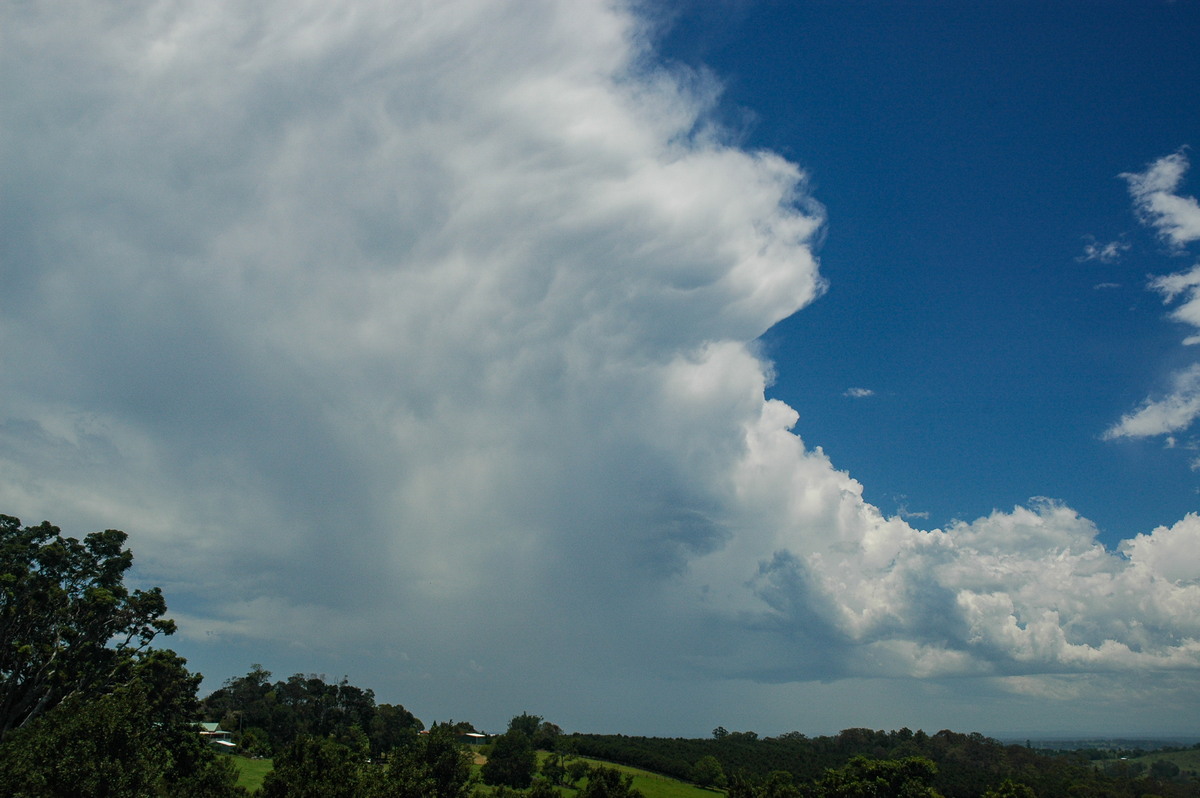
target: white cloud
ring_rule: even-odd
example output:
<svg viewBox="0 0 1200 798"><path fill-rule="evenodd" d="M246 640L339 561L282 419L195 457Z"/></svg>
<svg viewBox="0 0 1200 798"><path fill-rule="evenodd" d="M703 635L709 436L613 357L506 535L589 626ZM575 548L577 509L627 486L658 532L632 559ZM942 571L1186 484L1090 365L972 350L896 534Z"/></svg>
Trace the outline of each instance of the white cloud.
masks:
<svg viewBox="0 0 1200 798"><path fill-rule="evenodd" d="M305 3L192 3L180 1L107 9L61 2L11 4L0 10L0 69L3 73L0 156L11 167L0 211L10 232L0 246L0 506L29 520L48 518L78 533L107 525L129 529L143 577L164 584L195 655L219 661L206 645L227 646L235 668L295 651L368 669L401 685L432 675L422 700L492 702L511 713L530 694L562 709L589 677L645 687L651 678L748 677L762 681L1196 668L1195 585L1162 555L1190 533L1158 530L1129 544L1128 559L1102 550L1090 523L1053 502L926 532L865 502L861 485L794 434L795 411L763 397L771 367L756 356L755 339L824 289L809 243L824 220L798 167L774 155L726 146L706 116L717 89L705 78L656 67L639 20L607 2Z"/></svg>
<svg viewBox="0 0 1200 798"><path fill-rule="evenodd" d="M1172 244L1178 246L1200 239L1200 205L1193 196L1179 196L1176 192L1189 166L1187 157L1182 150L1157 160L1148 166L1144 172L1123 174L1135 203L1135 208L1145 223L1157 229L1160 235Z"/></svg>
<svg viewBox="0 0 1200 798"><path fill-rule="evenodd" d="M1128 251L1131 246L1128 242L1118 240L1102 243L1089 236L1085 244L1083 254L1076 259L1078 262L1098 261L1102 263L1114 263L1120 260L1124 252Z"/></svg>
<svg viewBox="0 0 1200 798"><path fill-rule="evenodd" d="M1162 398L1148 399L1136 410L1122 417L1120 421L1104 432L1103 439L1110 440L1125 437L1136 438L1162 435L1187 429L1200 414L1200 363L1172 375L1172 389Z"/></svg>
<svg viewBox="0 0 1200 798"><path fill-rule="evenodd" d="M851 398L863 398L873 396L875 392L873 390L859 387L852 387L845 391L844 396Z"/></svg>
<svg viewBox="0 0 1200 798"><path fill-rule="evenodd" d="M1182 293L1185 297L1184 301L1169 315L1175 320L1200 329L1200 264L1189 271L1154 278L1149 282L1149 287L1163 295L1164 303L1171 303ZM1184 340L1185 345L1197 344L1198 336L1190 336Z"/></svg>
<svg viewBox="0 0 1200 798"><path fill-rule="evenodd" d="M1122 544L1121 550L1137 567L1150 569L1162 577L1178 583L1196 584L1200 579L1200 516L1190 514L1171 527L1160 527L1150 534L1140 534Z"/></svg>
<svg viewBox="0 0 1200 798"><path fill-rule="evenodd" d="M1144 173L1122 175L1129 183L1136 210L1144 222L1156 228L1163 237L1179 247L1200 237L1200 208L1193 197L1180 197L1174 194L1189 164L1181 151L1155 161ZM1166 435L1188 429L1200 414L1200 363L1173 373L1170 377L1171 388L1161 397L1148 397L1139 408L1123 417L1103 433L1103 439L1136 438ZM1182 295L1184 300L1170 313L1171 319L1200 329L1200 264L1187 271L1151 278L1148 288L1162 295L1165 304L1170 304ZM1200 335L1189 335L1182 342L1188 346L1200 343ZM1174 446L1174 439L1168 439L1168 447Z"/></svg>

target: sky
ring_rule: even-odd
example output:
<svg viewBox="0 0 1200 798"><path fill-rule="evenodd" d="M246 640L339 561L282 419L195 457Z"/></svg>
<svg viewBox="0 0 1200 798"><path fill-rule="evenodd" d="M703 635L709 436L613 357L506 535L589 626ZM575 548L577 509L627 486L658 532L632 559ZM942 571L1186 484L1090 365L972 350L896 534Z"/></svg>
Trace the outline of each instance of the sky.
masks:
<svg viewBox="0 0 1200 798"><path fill-rule="evenodd" d="M1199 146L1200 2L1042 3L513 0L323 0L82 2L33 0L0 10L0 512L76 535L111 527L129 532L135 585L162 585L180 632L167 640L214 688L260 663L280 678L299 672L346 678L430 722L455 718L492 732L526 710L574 731L704 737L714 728L824 734L855 726L1012 734L1200 734L1200 207L1191 146Z"/></svg>

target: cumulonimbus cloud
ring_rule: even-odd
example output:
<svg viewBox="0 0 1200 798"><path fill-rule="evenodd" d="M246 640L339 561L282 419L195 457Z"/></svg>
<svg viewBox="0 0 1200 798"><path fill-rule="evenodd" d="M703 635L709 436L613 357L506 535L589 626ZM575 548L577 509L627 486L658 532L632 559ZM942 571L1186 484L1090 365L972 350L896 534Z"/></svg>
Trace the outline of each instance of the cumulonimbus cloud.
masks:
<svg viewBox="0 0 1200 798"><path fill-rule="evenodd" d="M929 532L879 513L856 482L794 433L795 411L763 396L771 368L756 354L755 339L824 290L810 244L825 219L796 164L728 144L708 117L718 88L707 77L655 62L647 25L628 9L608 2L139 2L117 8L48 1L8 5L0 14L4 191L0 323L0 498L6 511L82 527L117 526L131 530L141 565L176 597L187 634L394 653L432 669L481 646L496 663L553 646L555 667L643 663L777 681L873 674L921 676L1197 668L1197 571L1169 554L1200 542L1194 516L1106 552L1088 521L1052 501ZM1162 185L1146 179L1149 209Z"/></svg>

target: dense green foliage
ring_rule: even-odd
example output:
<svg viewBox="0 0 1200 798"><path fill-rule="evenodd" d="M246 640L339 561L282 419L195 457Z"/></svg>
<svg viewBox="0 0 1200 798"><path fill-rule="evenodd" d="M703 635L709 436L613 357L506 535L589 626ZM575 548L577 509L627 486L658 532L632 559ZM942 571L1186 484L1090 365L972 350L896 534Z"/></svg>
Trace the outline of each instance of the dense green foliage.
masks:
<svg viewBox="0 0 1200 798"><path fill-rule="evenodd" d="M355 798L359 793L359 775L362 765L362 757L349 747L331 739L300 735L276 757L273 770L264 780L262 795L266 798Z"/></svg>
<svg viewBox="0 0 1200 798"><path fill-rule="evenodd" d="M235 739L247 753L269 754L283 749L300 736L331 737L351 747L366 744L372 756L381 756L394 749L407 746L425 725L401 705L375 704L374 691L350 685L346 679L331 683L321 676L296 674L285 680L271 682L271 673L256 663L246 675L226 681L224 685L203 700L203 710L206 718L234 734Z"/></svg>
<svg viewBox="0 0 1200 798"><path fill-rule="evenodd" d="M941 798L939 794L931 785L938 768L930 761L922 757L909 757L897 760L873 760L863 756L855 756L842 768L832 769L806 791L815 798Z"/></svg>
<svg viewBox="0 0 1200 798"><path fill-rule="evenodd" d="M1200 749L1146 752L1101 751L1043 752L970 734L848 729L834 736L809 738L797 732L767 738L717 727L707 739L674 739L562 733L559 727L527 712L513 718L506 733L494 739L478 780L459 735L475 729L468 722L436 724L429 730L402 705L376 704L373 691L319 676L298 674L275 682L259 664L199 702L200 679L175 652L150 647L156 636L174 632L161 590L128 590L123 579L133 560L124 533L110 529L76 541L47 523L24 528L16 518L0 515L0 794L30 798L230 798L243 794L232 759L214 755L197 732L201 716L220 723L248 754L274 754L274 769L263 778L263 798L466 798L470 795L539 798L573 794L585 798L638 798L631 773L585 761L582 756L646 770L728 793L727 798L1127 798L1200 796ZM659 783L639 774L646 795L661 795ZM535 750L547 751L539 772Z"/></svg>
<svg viewBox="0 0 1200 798"><path fill-rule="evenodd" d="M466 798L471 788L471 759L458 742L456 730L447 724L435 724L429 733L413 737L405 747L393 750L383 762L369 760L364 749L358 749L329 737L298 736L281 751L274 764L274 770L265 777L261 794L266 798Z"/></svg>
<svg viewBox="0 0 1200 798"><path fill-rule="evenodd" d="M642 793L633 787L633 777L612 768L598 766L591 769L588 776L586 784L579 794L579 798L642 798Z"/></svg>
<svg viewBox="0 0 1200 798"><path fill-rule="evenodd" d="M510 787L520 789L531 787L537 766L537 762L533 741L543 718L524 713L511 719L508 730L494 740L486 762L480 771L484 784Z"/></svg>
<svg viewBox="0 0 1200 798"><path fill-rule="evenodd" d="M692 780L701 786L723 788L727 781L723 768L719 761L713 755L706 755L697 762L692 771Z"/></svg>
<svg viewBox="0 0 1200 798"><path fill-rule="evenodd" d="M581 755L621 763L687 780L695 777L697 764L709 756L717 760L728 780L729 796L822 795L811 791L834 771L845 768L856 755L871 760L905 761L919 756L937 767L927 786L946 798L976 798L988 793L1021 795L1010 790L1026 786L1038 796L1081 795L1114 796L1200 796L1200 786L1184 776L1161 779L1144 766L1140 772L1096 769L1080 756L1049 756L1024 746L1006 745L978 734L961 734L944 730L932 735L905 729L889 732L850 728L836 735L810 738L797 732L761 739L754 732L731 732L719 727L711 738L695 739L576 734L564 738L564 744Z"/></svg>
<svg viewBox="0 0 1200 798"><path fill-rule="evenodd" d="M62 536L59 529L46 522L34 527L22 527L18 518L0 514L0 658L0 739L68 699L103 694L129 680L129 669L138 653L146 649L157 634L174 632L174 623L161 617L167 608L160 589L128 591L122 580L133 559L130 550L122 548L127 536L116 529L89 534L83 541Z"/></svg>
<svg viewBox="0 0 1200 798"><path fill-rule="evenodd" d="M481 774L485 784L506 786L521 789L531 785L536 767L536 756L529 737L520 729L511 729L495 739L486 763L482 767Z"/></svg>
<svg viewBox="0 0 1200 798"><path fill-rule="evenodd" d="M162 794L190 798L220 798L239 794L234 767L209 751L198 735L199 704L195 696L201 677L188 672L185 661L173 652L148 647L155 636L175 630L172 622L162 617L167 607L159 589L129 591L123 579L133 560L123 532L112 530L89 535L82 541L64 536L50 524L22 528L17 518L0 516L0 749L0 794L28 796L82 796L140 798Z"/></svg>

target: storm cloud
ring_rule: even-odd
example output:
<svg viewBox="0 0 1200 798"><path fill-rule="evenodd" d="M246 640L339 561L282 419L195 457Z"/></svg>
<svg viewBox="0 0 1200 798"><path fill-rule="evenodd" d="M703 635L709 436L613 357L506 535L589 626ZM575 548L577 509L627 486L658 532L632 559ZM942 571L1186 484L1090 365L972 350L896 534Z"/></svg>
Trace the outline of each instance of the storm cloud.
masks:
<svg viewBox="0 0 1200 798"><path fill-rule="evenodd" d="M1063 674L1170 674L1186 692L1200 664L1200 519L1192 515L1106 551L1090 521L1052 499L927 531L864 502L862 486L797 434L798 414L764 395L773 373L755 341L773 325L817 299L825 288L813 247L826 220L801 168L775 154L740 148L712 119L720 88L712 77L655 58L655 22L613 2L134 2L118 6L50 1L6 5L0 13L0 156L7 167L0 216L0 509L30 522L48 518L76 534L108 526L129 530L142 577L163 585L193 656L252 643L266 662L277 651L403 679L458 679L433 694L570 704L555 674L772 684L844 679L982 677L997 690L1051 695ZM1174 241L1185 234L1150 178L1132 182L1148 213Z"/></svg>

